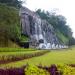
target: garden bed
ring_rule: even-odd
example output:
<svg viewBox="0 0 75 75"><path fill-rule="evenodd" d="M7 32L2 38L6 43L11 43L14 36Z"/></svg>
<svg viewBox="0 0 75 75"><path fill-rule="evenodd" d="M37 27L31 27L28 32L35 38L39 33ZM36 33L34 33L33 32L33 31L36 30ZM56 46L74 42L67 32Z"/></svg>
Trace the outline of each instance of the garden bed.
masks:
<svg viewBox="0 0 75 75"><path fill-rule="evenodd" d="M20 68L16 68L4 69L0 69L0 75L75 75L75 67L72 67L68 65L52 65L48 67L44 66L44 67L41 65L37 66L33 65L28 65L24 66ZM73 65L75 64L70 64Z"/></svg>
<svg viewBox="0 0 75 75"><path fill-rule="evenodd" d="M25 51L27 52L19 52L11 53L13 52L8 52L8 54L6 53L0 55L0 64L4 64L7 63L21 60L25 59L29 59L30 58L39 56L43 55L48 52L50 51L45 50L47 51L35 51L31 52L33 51L29 52Z"/></svg>

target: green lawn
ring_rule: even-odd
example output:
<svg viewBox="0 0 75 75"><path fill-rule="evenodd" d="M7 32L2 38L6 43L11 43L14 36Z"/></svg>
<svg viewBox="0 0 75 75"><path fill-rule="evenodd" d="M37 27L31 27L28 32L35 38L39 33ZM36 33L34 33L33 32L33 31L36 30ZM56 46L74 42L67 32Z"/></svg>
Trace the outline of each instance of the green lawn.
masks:
<svg viewBox="0 0 75 75"><path fill-rule="evenodd" d="M13 48L3 47L5 48L0 48L0 52L17 52L21 51L19 52L24 51L37 51L35 49L31 48L26 48L28 49L24 48L26 49L22 48Z"/></svg>
<svg viewBox="0 0 75 75"><path fill-rule="evenodd" d="M18 60L19 62L21 60L30 58L42 55L46 53L46 52L50 52L46 50L39 50L31 49L17 48L0 48L0 65L6 63L16 61Z"/></svg>
<svg viewBox="0 0 75 75"><path fill-rule="evenodd" d="M0 56L9 55L14 55L25 54L30 53L41 52L38 50L36 51L23 51L19 52L21 51L17 52L0 52Z"/></svg>
<svg viewBox="0 0 75 75"><path fill-rule="evenodd" d="M32 53L41 52L41 50L37 50L29 48L28 49L20 48L0 48L0 57L3 56L14 55L12 56L19 55L20 55ZM44 51L43 49L42 51Z"/></svg>
<svg viewBox="0 0 75 75"><path fill-rule="evenodd" d="M38 57L34 57L29 59L19 61L10 63L8 64L0 65L0 67L20 67L28 63L30 64L34 64L37 65L41 64L45 66L48 66L52 64L75 64L75 48L70 48L70 49L56 50L52 50L48 53L44 55Z"/></svg>

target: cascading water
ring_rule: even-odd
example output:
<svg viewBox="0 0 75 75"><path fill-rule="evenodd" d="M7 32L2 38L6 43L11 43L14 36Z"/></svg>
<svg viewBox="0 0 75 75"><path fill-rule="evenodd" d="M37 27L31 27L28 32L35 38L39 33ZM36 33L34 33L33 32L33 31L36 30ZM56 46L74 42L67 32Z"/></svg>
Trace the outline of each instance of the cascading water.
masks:
<svg viewBox="0 0 75 75"><path fill-rule="evenodd" d="M35 28L35 31L36 39L39 43L39 46L37 47L44 49L46 48L46 44L43 42L46 41L42 33L41 23L41 19L37 18L35 20L35 26L34 24Z"/></svg>
<svg viewBox="0 0 75 75"><path fill-rule="evenodd" d="M41 19L38 18L35 19L35 25L34 26L35 26L35 35L36 37L35 38L36 38L36 40L39 42L39 45L38 48L40 48L40 49L51 49L51 44L46 41L45 37L44 37L45 36L45 32L43 32L42 27L41 27ZM42 34L42 33L44 33ZM43 34L44 34L44 35Z"/></svg>
<svg viewBox="0 0 75 75"><path fill-rule="evenodd" d="M38 42L39 42L38 48L43 49L52 49L65 48L63 46L59 44L59 45L54 43L57 41L54 42L55 39L56 41L56 37L54 40L53 36L51 42L52 40L52 45L49 41L48 43L47 39L49 37L45 37L47 33L42 29L42 24L41 19L36 17L35 20L34 27L35 25L35 37L37 41ZM52 30L49 31L49 28L46 29L45 27L46 32L47 30L48 32L48 33ZM51 36L52 36L52 35L51 34ZM48 34L48 35L49 35L49 34Z"/></svg>
<svg viewBox="0 0 75 75"><path fill-rule="evenodd" d="M51 24L49 24L46 20L42 20L37 14L24 7L22 9L21 7L20 13L22 25L22 30L23 34L28 35L30 37L30 41L29 41L31 46L37 47L41 49L53 49L64 48L68 48L68 46L63 45L65 44L61 45L61 42L60 44L59 40L55 34L54 28L53 28Z"/></svg>

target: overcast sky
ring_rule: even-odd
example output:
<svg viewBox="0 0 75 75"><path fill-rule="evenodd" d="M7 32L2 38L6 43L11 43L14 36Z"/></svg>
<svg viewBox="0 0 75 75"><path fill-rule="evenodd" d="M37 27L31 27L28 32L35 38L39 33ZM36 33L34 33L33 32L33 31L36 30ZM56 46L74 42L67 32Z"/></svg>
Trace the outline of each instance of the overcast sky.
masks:
<svg viewBox="0 0 75 75"><path fill-rule="evenodd" d="M57 11L57 13L61 14L67 18L67 25L68 23L73 32L73 36L75 37L75 0L23 0L21 1L26 1L26 3L22 4L27 7L31 10L35 11L35 10L40 8L46 10L50 11L54 9L58 10Z"/></svg>

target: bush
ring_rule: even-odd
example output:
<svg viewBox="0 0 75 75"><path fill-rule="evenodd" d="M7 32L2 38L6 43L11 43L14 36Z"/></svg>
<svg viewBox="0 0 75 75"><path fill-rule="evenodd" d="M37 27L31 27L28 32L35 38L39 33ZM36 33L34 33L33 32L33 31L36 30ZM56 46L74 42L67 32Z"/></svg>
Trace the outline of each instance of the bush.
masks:
<svg viewBox="0 0 75 75"><path fill-rule="evenodd" d="M57 67L58 69L62 74L63 75L75 75L75 68L67 65L58 65Z"/></svg>
<svg viewBox="0 0 75 75"><path fill-rule="evenodd" d="M27 67L25 69L25 75L50 75L46 70L38 68L37 66L31 65L27 65Z"/></svg>

